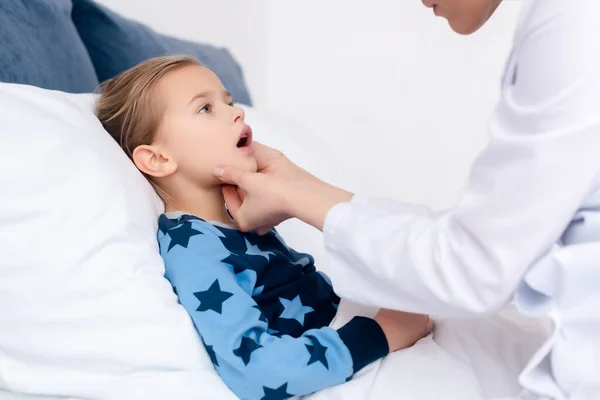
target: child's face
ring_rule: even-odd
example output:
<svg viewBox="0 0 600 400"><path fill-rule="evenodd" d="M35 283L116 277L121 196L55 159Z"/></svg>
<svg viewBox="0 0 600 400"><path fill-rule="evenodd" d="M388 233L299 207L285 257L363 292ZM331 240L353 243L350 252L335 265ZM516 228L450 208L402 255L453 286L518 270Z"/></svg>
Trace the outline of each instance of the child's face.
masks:
<svg viewBox="0 0 600 400"><path fill-rule="evenodd" d="M186 179L205 187L221 185L211 173L215 168L226 165L253 172L258 169L251 146L252 136L251 128L244 121L245 116L243 109L233 106L231 96L226 91L218 77L211 71L200 66L186 66L167 73L156 85L154 95L158 104L164 107L164 115L157 132L154 145L158 146L172 164L173 170Z"/></svg>

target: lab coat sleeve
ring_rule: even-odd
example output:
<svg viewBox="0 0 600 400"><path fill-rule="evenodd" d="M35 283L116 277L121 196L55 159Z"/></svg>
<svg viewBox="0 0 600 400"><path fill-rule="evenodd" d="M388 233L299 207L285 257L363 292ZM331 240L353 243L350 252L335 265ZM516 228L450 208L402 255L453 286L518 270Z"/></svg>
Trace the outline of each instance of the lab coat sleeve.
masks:
<svg viewBox="0 0 600 400"><path fill-rule="evenodd" d="M455 207L441 214L434 213L426 207L355 196L352 202L337 205L329 213L324 224L324 240L331 266L329 273L339 296L365 304L448 317L457 317L494 311L507 303L530 265L538 258L551 250L589 190L595 185L600 163L600 47L590 41L600 36L600 24L595 20L600 12L600 2L577 0L577 8L569 2L541 2L532 12L515 47L518 63L513 84L505 88L490 123L490 141L473 165L469 179Z"/></svg>

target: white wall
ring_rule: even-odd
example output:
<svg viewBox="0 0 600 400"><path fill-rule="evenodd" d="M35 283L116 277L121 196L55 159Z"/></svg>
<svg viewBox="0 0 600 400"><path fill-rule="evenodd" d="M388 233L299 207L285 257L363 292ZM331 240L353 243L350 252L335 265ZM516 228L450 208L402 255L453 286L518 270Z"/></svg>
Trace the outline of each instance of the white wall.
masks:
<svg viewBox="0 0 600 400"><path fill-rule="evenodd" d="M259 105L265 103L266 73L265 67L267 54L267 0L121 0L98 0L103 4L125 16L148 24L155 30L180 37L227 47L243 66L246 79L255 103Z"/></svg>
<svg viewBox="0 0 600 400"><path fill-rule="evenodd" d="M269 28L268 75L265 107L305 125L317 132L347 164L352 165L370 192L409 201L424 202L437 207L447 206L454 202L468 173L468 167L486 140L486 125L498 95L501 75L521 2L505 1L490 24L476 35L465 37L452 34L444 20L437 19L417 0L307 0L301 1L271 0L269 4Z"/></svg>

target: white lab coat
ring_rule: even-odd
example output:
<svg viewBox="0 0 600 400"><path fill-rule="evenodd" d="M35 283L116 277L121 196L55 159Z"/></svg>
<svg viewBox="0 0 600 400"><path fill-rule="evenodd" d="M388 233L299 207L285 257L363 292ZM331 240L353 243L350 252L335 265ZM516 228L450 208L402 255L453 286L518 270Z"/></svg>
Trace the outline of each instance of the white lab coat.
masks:
<svg viewBox="0 0 600 400"><path fill-rule="evenodd" d="M519 379L527 393L535 398L591 400L600 398L600 231L600 223L586 226L585 238L596 235L597 243L559 243L578 210L588 210L590 196L600 192L600 0L526 0L503 81L501 98L491 119L489 143L472 167L470 177L456 206L444 213L435 213L425 207L356 195L351 203L338 204L328 213L324 228L325 243L331 266L328 271L340 296L369 305L430 314L440 317L460 317L493 312L515 299L521 311L529 315L547 315L554 321L554 334L532 360Z"/></svg>

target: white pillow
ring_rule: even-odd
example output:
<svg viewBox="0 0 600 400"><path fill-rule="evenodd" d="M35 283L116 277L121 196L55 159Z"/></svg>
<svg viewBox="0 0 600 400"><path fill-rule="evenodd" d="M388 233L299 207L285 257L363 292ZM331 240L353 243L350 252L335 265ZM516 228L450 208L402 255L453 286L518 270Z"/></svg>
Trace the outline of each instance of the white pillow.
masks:
<svg viewBox="0 0 600 400"><path fill-rule="evenodd" d="M94 97L90 95L74 95L27 86L0 83L0 242L0 308L0 399L61 397L111 400L220 399L235 398L215 372L186 311L179 305L170 285L163 277L164 267L156 243L157 217L163 210L163 205L148 183L103 128L92 112ZM247 108L247 120L253 126L257 139L281 149L293 159L310 170L335 182L341 183L341 172L333 168L326 151L314 137L262 112ZM279 229L287 241L301 251L312 253L324 264L321 233L296 221L290 221Z"/></svg>
<svg viewBox="0 0 600 400"><path fill-rule="evenodd" d="M15 392L89 399L164 399L235 398L218 377L185 310L179 305L169 283L163 278L164 268L156 244L157 218L163 207L150 186L103 128L92 112L93 96L73 95L15 84L0 84L0 233L0 366L0 387ZM22 398L5 394L2 398Z"/></svg>

